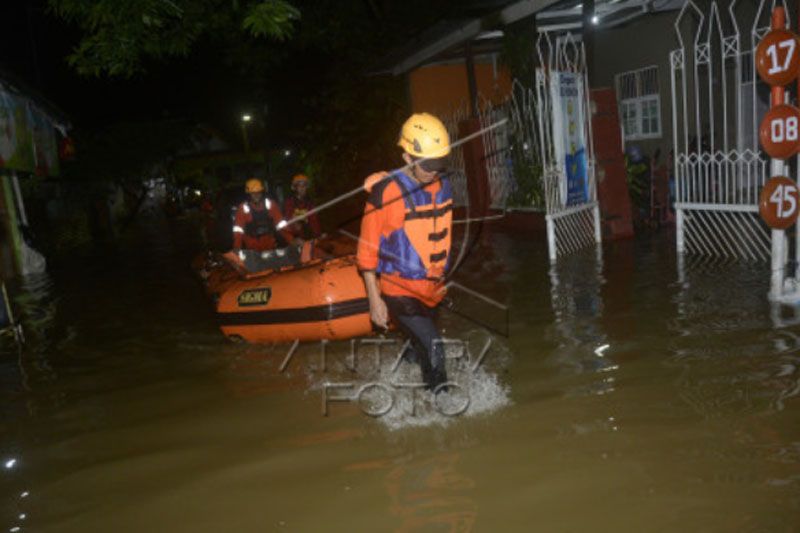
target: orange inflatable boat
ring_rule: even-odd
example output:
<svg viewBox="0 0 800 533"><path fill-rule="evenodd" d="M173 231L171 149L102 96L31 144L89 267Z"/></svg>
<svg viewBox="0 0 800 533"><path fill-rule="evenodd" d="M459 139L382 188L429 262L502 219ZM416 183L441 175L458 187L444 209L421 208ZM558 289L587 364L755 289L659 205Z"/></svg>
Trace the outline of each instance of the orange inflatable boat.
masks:
<svg viewBox="0 0 800 533"><path fill-rule="evenodd" d="M275 255L281 251L271 251L258 259L265 268L254 271L249 256L244 259L231 252L224 254L208 254L196 259L193 266L203 281L207 292L215 302L217 315L223 333L230 339L258 343L346 339L370 334L372 329L366 292L363 280L357 269L353 254L333 258L307 257L294 259Z"/></svg>

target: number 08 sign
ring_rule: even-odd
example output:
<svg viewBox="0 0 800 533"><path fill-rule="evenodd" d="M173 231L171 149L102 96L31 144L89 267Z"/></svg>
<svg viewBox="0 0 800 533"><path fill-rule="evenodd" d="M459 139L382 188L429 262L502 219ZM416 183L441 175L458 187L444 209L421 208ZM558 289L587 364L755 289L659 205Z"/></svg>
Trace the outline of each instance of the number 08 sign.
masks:
<svg viewBox="0 0 800 533"><path fill-rule="evenodd" d="M769 156L778 159L786 159L795 154L800 146L800 137L798 130L800 126L800 109L786 104L782 104L773 107L768 111L762 121L759 133L759 140Z"/></svg>
<svg viewBox="0 0 800 533"><path fill-rule="evenodd" d="M797 184L787 177L779 176L770 179L763 188L760 196L759 211L761 216L768 226L774 229L787 229L795 223L798 217L799 197Z"/></svg>

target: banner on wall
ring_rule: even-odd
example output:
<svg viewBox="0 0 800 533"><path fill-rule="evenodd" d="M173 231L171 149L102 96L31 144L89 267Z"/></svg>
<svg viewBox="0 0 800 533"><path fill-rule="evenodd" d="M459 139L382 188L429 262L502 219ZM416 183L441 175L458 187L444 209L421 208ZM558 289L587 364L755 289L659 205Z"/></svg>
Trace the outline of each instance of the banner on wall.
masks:
<svg viewBox="0 0 800 533"><path fill-rule="evenodd" d="M7 92L0 89L0 168L41 175L53 176L58 174L58 152L54 128L50 119L24 98Z"/></svg>
<svg viewBox="0 0 800 533"><path fill-rule="evenodd" d="M553 139L556 158L562 175L561 190L561 198L563 205L570 206L585 203L589 200L589 184L587 167L585 119L586 119L583 83L583 78L579 73L565 72L552 72L550 78L550 90L553 118Z"/></svg>

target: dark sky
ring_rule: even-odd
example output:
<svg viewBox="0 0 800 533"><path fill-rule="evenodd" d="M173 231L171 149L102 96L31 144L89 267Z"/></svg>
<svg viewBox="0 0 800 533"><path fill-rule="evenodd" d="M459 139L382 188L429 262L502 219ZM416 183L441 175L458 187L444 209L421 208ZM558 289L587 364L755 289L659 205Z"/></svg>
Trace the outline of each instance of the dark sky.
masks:
<svg viewBox="0 0 800 533"><path fill-rule="evenodd" d="M117 80L86 78L77 75L66 62L66 57L78 41L79 32L62 21L46 13L44 0L5 0L0 7L0 20L4 20L4 31L0 33L0 68L19 78L65 112L76 128L92 128L121 121L155 119L164 117L185 118L210 122L219 128L235 130L240 112L256 105L251 84L232 68L226 67L210 44L200 42L189 57L147 64L147 72L131 79Z"/></svg>

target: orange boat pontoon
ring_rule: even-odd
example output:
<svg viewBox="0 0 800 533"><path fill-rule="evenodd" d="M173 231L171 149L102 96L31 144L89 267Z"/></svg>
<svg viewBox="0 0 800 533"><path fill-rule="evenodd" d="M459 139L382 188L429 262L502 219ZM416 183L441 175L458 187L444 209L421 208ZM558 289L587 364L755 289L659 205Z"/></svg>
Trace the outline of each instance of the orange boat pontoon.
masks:
<svg viewBox="0 0 800 533"><path fill-rule="evenodd" d="M278 251L272 251L259 258L265 268L253 273L252 261L242 259L230 252L226 254L209 254L197 259L194 265L215 305L222 332L230 339L258 343L346 339L370 334L372 330L365 287L352 254L330 259L288 260Z"/></svg>

